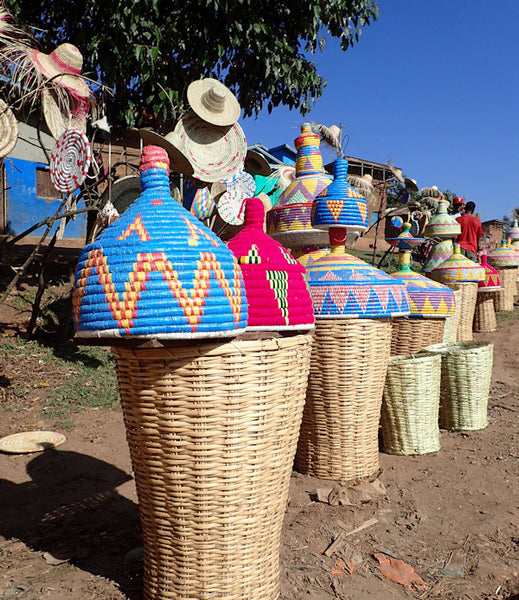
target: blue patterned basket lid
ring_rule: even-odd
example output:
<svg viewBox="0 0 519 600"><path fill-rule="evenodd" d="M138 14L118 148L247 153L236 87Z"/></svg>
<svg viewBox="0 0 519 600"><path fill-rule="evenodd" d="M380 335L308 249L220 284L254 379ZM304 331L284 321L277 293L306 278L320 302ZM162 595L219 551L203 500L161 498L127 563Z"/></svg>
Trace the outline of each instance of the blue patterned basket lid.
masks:
<svg viewBox="0 0 519 600"><path fill-rule="evenodd" d="M392 246L396 247L402 250L410 250L422 244L426 240L423 238L418 238L413 236L410 231L411 229L411 224L412 223L408 222L403 225L403 229L401 233L395 238L386 238L386 242Z"/></svg>
<svg viewBox="0 0 519 600"><path fill-rule="evenodd" d="M171 197L169 185L169 160L164 149L149 145L143 149L140 168L143 192L121 217L106 229L98 239L83 249L77 266L73 300L74 318L78 337L172 339L233 336L245 329L247 322L247 305L241 272L236 259L221 240Z"/></svg>
<svg viewBox="0 0 519 600"><path fill-rule="evenodd" d="M417 318L445 318L453 314L455 310L455 298L454 291L448 287L430 279L416 272L411 269L411 250L400 250L399 255L399 270L391 274L391 276L405 283L410 299L410 317Z"/></svg>
<svg viewBox="0 0 519 600"><path fill-rule="evenodd" d="M308 279L316 318L378 318L407 316L410 312L409 296L405 284L354 256L345 253L346 229L333 228L329 230L332 252L320 258L307 267Z"/></svg>
<svg viewBox="0 0 519 600"><path fill-rule="evenodd" d="M327 229L338 226L361 231L367 230L368 224L368 207L365 198L347 182L348 163L347 159L341 158L334 161L334 181L320 193L313 202L312 224L317 229Z"/></svg>

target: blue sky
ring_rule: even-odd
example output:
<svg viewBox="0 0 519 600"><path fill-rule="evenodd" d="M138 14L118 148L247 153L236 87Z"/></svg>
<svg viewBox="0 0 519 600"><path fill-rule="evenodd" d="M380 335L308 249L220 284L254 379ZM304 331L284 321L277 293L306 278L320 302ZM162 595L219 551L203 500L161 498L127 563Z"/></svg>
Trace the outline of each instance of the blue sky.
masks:
<svg viewBox="0 0 519 600"><path fill-rule="evenodd" d="M240 120L249 144L261 142L269 148L284 143L292 145L302 122L313 121L327 125L343 123L344 133L349 136L345 154L384 164L389 159L422 187L436 185L475 202L483 220L502 217L519 204L517 179L519 154L519 0L379 0L380 18L364 30L358 44L343 54L337 40L329 40L324 51L314 57L319 72L328 82L323 94L309 115L302 117L298 112L279 107L269 115L266 110L257 117Z"/></svg>

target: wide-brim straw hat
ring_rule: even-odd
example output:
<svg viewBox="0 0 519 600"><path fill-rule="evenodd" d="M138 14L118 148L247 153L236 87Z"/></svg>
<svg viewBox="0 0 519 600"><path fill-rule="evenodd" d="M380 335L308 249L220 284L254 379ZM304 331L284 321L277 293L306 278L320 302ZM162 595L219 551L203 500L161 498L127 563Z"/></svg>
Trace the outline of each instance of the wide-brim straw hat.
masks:
<svg viewBox="0 0 519 600"><path fill-rule="evenodd" d="M101 210L109 200L121 216L131 204L139 197L142 191L141 181L139 175L128 175L113 182L104 190L101 196L99 205Z"/></svg>
<svg viewBox="0 0 519 600"><path fill-rule="evenodd" d="M54 139L58 139L66 130L72 128L77 129L84 133L86 132L87 118L87 112L82 110L79 105L77 114L73 114L76 103L73 97L68 97L64 104L58 96L55 90L46 87L42 91L42 105L45 121L50 132ZM68 107L64 105L68 103Z"/></svg>
<svg viewBox="0 0 519 600"><path fill-rule="evenodd" d="M272 174L272 168L266 159L258 152L250 148L247 152L245 160L244 167L246 171L251 172L255 174L267 177Z"/></svg>
<svg viewBox="0 0 519 600"><path fill-rule="evenodd" d="M405 177L404 180L405 185L406 189L414 192L418 192L419 189L416 180L414 179L409 178Z"/></svg>
<svg viewBox="0 0 519 600"><path fill-rule="evenodd" d="M154 145L164 148L168 154L170 161L170 167L174 172L189 175L193 175L194 169L192 164L181 148L181 141L178 136L174 131L170 132L165 136L159 134L148 129L140 129L139 133L144 145Z"/></svg>
<svg viewBox="0 0 519 600"><path fill-rule="evenodd" d="M190 84L187 90L187 99L192 109L200 118L209 123L215 125L228 126L237 122L240 116L241 110L240 106L235 96L226 86L216 79L207 78L201 80L195 81Z"/></svg>
<svg viewBox="0 0 519 600"><path fill-rule="evenodd" d="M44 76L84 97L91 97L91 91L89 87L81 77L81 72L83 63L83 59L82 55L77 47L69 43L64 43L56 47L50 54L46 54L35 49L30 50L30 54L34 67Z"/></svg>
<svg viewBox="0 0 519 600"><path fill-rule="evenodd" d="M245 158L247 150L247 142L243 131L237 122L227 127L213 125L201 119L193 111L189 111L177 123L174 132L180 140L180 149L192 164L194 171L194 177L204 182L226 181L243 168Z"/></svg>
<svg viewBox="0 0 519 600"><path fill-rule="evenodd" d="M18 123L13 113L5 101L0 99L0 158L7 156L14 148L17 142L18 136Z"/></svg>

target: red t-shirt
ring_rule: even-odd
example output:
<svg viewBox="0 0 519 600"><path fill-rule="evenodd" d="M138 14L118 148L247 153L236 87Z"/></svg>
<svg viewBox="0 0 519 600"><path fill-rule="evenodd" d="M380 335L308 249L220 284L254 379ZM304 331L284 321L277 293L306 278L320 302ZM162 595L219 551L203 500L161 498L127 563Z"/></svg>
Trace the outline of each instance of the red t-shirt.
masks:
<svg viewBox="0 0 519 600"><path fill-rule="evenodd" d="M461 247L467 250L471 250L477 253L478 249L478 241L482 236L482 229L480 220L471 214L465 214L455 219L460 223L461 229L461 234L458 236L457 241Z"/></svg>

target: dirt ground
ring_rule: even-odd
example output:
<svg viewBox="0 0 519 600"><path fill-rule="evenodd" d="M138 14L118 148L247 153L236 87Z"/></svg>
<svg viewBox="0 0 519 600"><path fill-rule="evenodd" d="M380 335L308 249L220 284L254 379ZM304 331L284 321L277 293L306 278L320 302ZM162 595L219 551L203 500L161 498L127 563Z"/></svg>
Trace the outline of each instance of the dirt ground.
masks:
<svg viewBox="0 0 519 600"><path fill-rule="evenodd" d="M387 491L382 498L353 507L333 506L315 500L316 489L331 486L329 482L293 473L282 539L281 564L281 600L396 600L412 598L452 600L519 600L519 319L504 320L495 334L476 334L477 339L495 341L495 361L489 409L489 426L480 432L441 432L441 452L424 456L408 457L380 454L380 479ZM76 427L63 431L68 440L56 450L27 455L0 454L0 599L107 600L141 600L142 545L135 488L120 410L86 410L73 416ZM0 409L0 437L26 429L55 429L54 423L44 416L45 387L24 398L24 405L13 411L7 400ZM418 589L408 589L385 578L377 568L376 553L407 562L426 584ZM22 355L3 364L0 378L11 386L29 377L36 378L41 368ZM14 336L27 315L11 307L0 307L0 336ZM329 557L323 553L340 533L350 532L368 521L373 524L348 537L337 553ZM52 377L52 366L46 365L47 377ZM63 265L70 265L70 256L62 258Z"/></svg>

